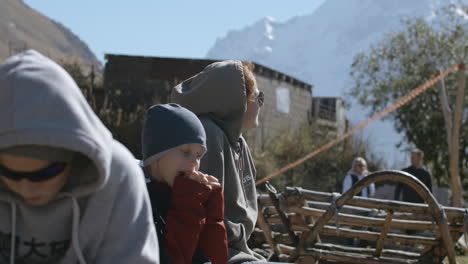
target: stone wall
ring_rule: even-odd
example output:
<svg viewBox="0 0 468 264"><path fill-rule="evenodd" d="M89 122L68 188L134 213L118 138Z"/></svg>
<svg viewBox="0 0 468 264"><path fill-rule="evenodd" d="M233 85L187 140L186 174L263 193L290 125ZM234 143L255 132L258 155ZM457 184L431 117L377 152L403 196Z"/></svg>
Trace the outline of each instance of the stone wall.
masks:
<svg viewBox="0 0 468 264"><path fill-rule="evenodd" d="M260 124L258 128L248 131L245 135L252 150L256 152L261 152L268 143L275 138L278 134L288 130L297 128L302 123L308 122L308 116L310 113L312 94L310 86L298 86L293 83L268 77L257 73L256 76L258 88L265 93L265 102L259 117Z"/></svg>
<svg viewBox="0 0 468 264"><path fill-rule="evenodd" d="M313 97L312 102L312 107L311 112L312 122L316 123L320 127L330 135L334 137L338 137L343 135L347 131L348 127L348 122L346 118L345 108L343 100L339 97Z"/></svg>

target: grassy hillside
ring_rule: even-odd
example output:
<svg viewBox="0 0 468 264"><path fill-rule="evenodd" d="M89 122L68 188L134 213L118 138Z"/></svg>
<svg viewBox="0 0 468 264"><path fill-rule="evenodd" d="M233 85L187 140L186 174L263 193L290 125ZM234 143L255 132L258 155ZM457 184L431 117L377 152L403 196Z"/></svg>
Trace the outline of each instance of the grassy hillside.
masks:
<svg viewBox="0 0 468 264"><path fill-rule="evenodd" d="M86 64L99 64L98 60L85 43L64 26L46 17L28 6L20 0L0 0L0 62L11 55L27 48L33 48L51 57L56 60L60 60L73 58L77 58Z"/></svg>

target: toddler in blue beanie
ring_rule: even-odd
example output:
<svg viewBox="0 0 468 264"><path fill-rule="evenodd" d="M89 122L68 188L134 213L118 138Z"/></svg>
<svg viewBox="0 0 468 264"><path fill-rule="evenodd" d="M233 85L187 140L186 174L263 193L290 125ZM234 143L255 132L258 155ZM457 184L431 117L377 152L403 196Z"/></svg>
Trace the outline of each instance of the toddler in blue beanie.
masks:
<svg viewBox="0 0 468 264"><path fill-rule="evenodd" d="M213 264L227 263L227 239L225 227L223 222L224 214L223 189L216 178L199 171L200 160L206 151L206 135L203 127L197 116L187 109L176 104L160 104L149 108L145 117L142 136L142 153L144 170L151 180L147 185L153 211L153 217L156 227L160 244L161 263L206 263L209 259Z"/></svg>

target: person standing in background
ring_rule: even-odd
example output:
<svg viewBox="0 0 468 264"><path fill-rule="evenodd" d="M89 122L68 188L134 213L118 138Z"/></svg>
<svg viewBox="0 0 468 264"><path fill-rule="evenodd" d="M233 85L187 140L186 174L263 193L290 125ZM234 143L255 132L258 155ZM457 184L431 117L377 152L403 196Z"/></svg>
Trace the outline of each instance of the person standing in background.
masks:
<svg viewBox="0 0 468 264"><path fill-rule="evenodd" d="M367 163L365 159L361 157L358 157L353 160L352 166L343 180L343 184L342 193L343 193L350 189L354 184L368 175L367 167ZM361 190L362 191L356 195L366 197L373 197L375 193L375 185L373 183Z"/></svg>
<svg viewBox="0 0 468 264"><path fill-rule="evenodd" d="M424 152L417 148L416 148L411 151L411 165L408 167L401 170L414 176L424 184L429 190L432 194L432 178L431 174L428 169L424 166L423 162L424 158ZM402 194L401 200L406 202L419 203L424 203L424 200L411 188L405 184L401 183L398 183L395 190L395 200L400 200L400 194Z"/></svg>

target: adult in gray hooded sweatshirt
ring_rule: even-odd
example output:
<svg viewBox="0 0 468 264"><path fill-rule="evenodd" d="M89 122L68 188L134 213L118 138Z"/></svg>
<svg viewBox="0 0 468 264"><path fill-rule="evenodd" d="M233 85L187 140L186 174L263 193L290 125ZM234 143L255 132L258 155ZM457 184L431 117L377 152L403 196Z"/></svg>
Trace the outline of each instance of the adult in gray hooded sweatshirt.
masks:
<svg viewBox="0 0 468 264"><path fill-rule="evenodd" d="M266 261L263 257L251 250L247 245L247 241L254 229L258 214L255 181L256 172L249 148L242 136L243 132L258 125L258 114L263 102L263 93L258 90L251 68L239 61L224 61L210 64L200 73L184 81L173 89L171 96L172 102L177 103L198 115L205 129L207 138L207 152L201 161L200 171L216 177L224 185L225 203L225 224L228 236L229 258L229 263L240 263L254 261Z"/></svg>
<svg viewBox="0 0 468 264"><path fill-rule="evenodd" d="M151 210L142 172L127 149L112 138L111 134L95 115L71 77L57 64L35 51L30 50L7 59L0 67L0 258L0 263L99 263L159 263L159 253L157 239L152 221Z"/></svg>

